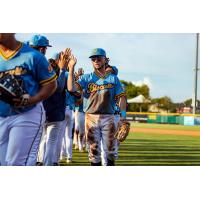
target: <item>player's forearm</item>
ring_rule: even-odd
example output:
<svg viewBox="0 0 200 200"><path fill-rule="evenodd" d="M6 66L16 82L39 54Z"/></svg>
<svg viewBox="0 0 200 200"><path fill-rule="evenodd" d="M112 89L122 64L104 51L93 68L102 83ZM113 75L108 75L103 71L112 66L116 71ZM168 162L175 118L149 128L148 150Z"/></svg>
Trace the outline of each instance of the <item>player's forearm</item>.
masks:
<svg viewBox="0 0 200 200"><path fill-rule="evenodd" d="M46 99L52 95L55 91L57 87L57 83L58 82L54 81L50 83L41 87L38 93L34 96L30 98L29 104L32 105L36 104Z"/></svg>
<svg viewBox="0 0 200 200"><path fill-rule="evenodd" d="M70 70L68 76L67 87L69 92L73 92L77 91L76 85L75 84L75 80L74 71L72 70Z"/></svg>
<svg viewBox="0 0 200 200"><path fill-rule="evenodd" d="M119 106L121 114L122 119L123 118L126 118L126 98L127 97L124 96L120 97L119 102Z"/></svg>

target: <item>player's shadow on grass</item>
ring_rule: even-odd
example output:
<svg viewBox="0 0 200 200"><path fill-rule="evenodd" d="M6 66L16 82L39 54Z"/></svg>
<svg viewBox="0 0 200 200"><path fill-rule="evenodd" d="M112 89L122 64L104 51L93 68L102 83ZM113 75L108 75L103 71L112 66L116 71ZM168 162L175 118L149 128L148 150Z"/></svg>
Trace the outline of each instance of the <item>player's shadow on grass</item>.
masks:
<svg viewBox="0 0 200 200"><path fill-rule="evenodd" d="M187 141L185 140L170 140L138 139L130 139L126 142L121 144L119 152L119 158L117 162L118 165L133 165L131 166L138 165L150 165L148 166L155 165L179 165L177 166L184 165L200 165L200 144L194 140Z"/></svg>

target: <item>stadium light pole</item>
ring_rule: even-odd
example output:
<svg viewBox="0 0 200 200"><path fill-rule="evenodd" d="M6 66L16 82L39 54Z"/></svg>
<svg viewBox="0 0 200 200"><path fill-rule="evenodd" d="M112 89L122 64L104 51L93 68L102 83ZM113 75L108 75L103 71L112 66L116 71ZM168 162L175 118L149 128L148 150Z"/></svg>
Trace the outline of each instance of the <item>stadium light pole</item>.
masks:
<svg viewBox="0 0 200 200"><path fill-rule="evenodd" d="M193 114L196 114L197 100L197 90L198 74L198 69L199 71L198 64L198 56L199 40L199 33L197 33L196 36L196 57L195 62L194 75L195 73L194 80L194 86L193 97L192 102L193 110Z"/></svg>

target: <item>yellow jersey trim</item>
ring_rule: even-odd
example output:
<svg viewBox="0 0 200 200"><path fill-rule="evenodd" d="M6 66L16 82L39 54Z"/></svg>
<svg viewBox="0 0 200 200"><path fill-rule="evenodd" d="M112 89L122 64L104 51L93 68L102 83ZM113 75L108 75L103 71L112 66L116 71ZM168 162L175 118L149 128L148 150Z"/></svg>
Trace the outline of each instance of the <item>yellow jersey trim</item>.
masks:
<svg viewBox="0 0 200 200"><path fill-rule="evenodd" d="M42 80L40 83L40 85L45 85L57 79L57 75L55 74L54 76L49 78L45 80Z"/></svg>
<svg viewBox="0 0 200 200"><path fill-rule="evenodd" d="M126 96L126 93L123 92L117 95L115 95L115 99L117 99L123 96Z"/></svg>
<svg viewBox="0 0 200 200"><path fill-rule="evenodd" d="M100 78L103 79L105 79L107 76L108 74L109 76L110 72L105 72L107 73L103 76L98 75L94 70L95 75Z"/></svg>
<svg viewBox="0 0 200 200"><path fill-rule="evenodd" d="M23 43L20 42L19 46L15 49L13 53L8 56L6 56L0 49L0 55L6 60L8 60L14 57L19 51L23 46Z"/></svg>

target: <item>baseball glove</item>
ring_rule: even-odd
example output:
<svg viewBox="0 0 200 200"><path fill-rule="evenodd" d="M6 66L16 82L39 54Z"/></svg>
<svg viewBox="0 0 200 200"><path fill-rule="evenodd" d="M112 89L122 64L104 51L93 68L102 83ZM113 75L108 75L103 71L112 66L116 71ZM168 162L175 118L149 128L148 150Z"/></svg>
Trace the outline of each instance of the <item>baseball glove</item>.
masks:
<svg viewBox="0 0 200 200"><path fill-rule="evenodd" d="M123 142L125 140L129 133L130 129L130 124L127 120L123 119L119 121L117 130L114 137L121 142Z"/></svg>
<svg viewBox="0 0 200 200"><path fill-rule="evenodd" d="M0 100L1 100L11 105L11 106L18 107L24 106L27 104L30 97L25 91L22 86L23 86L22 81L22 80L16 78L16 76L8 74L0 78ZM16 101L18 102L16 106Z"/></svg>

